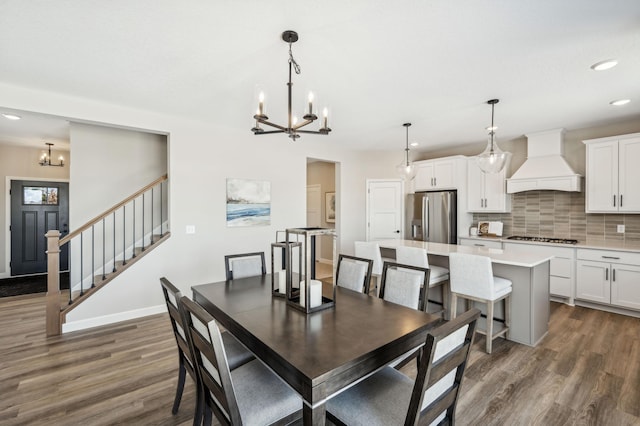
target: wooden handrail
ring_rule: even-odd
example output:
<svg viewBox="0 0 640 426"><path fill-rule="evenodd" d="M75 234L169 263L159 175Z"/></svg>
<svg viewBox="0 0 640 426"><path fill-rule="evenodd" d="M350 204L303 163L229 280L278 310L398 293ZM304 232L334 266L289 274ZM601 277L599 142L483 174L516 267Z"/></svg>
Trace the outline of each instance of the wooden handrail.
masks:
<svg viewBox="0 0 640 426"><path fill-rule="evenodd" d="M88 229L93 225L97 223L105 217L112 213L119 208L156 185L167 180L169 175L165 174L123 200L77 229L67 235L63 238L59 240L59 245L60 247L69 242L73 238Z"/></svg>

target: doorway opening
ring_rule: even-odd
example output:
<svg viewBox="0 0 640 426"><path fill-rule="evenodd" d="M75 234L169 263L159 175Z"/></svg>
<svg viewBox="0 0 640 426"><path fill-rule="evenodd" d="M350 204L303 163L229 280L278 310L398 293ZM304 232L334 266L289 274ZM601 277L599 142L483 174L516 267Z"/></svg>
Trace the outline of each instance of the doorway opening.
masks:
<svg viewBox="0 0 640 426"><path fill-rule="evenodd" d="M307 227L335 228L339 223L339 211L337 207L338 193L336 179L338 164L334 162L308 158L307 163ZM333 274L333 238L328 236L323 236L318 239L316 249L316 279L330 278Z"/></svg>

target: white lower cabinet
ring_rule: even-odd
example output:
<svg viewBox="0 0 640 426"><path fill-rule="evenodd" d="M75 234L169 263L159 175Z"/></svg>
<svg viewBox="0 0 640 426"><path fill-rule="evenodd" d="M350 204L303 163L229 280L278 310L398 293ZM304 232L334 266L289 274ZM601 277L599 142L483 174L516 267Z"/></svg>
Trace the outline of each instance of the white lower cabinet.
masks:
<svg viewBox="0 0 640 426"><path fill-rule="evenodd" d="M508 252L532 252L539 253L544 255L553 256L550 262L550 295L557 296L568 299L568 303L573 304L574 279L575 251L574 247L564 247L534 244L504 242L503 249Z"/></svg>
<svg viewBox="0 0 640 426"><path fill-rule="evenodd" d="M615 251L579 249L577 253L577 274L576 299L608 304L619 307L640 310L640 265L640 253L622 252Z"/></svg>

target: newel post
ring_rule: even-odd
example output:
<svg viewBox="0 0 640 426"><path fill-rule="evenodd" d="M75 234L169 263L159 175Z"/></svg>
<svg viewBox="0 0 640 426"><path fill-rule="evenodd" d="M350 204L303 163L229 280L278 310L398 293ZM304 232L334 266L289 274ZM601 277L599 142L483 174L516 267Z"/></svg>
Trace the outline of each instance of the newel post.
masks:
<svg viewBox="0 0 640 426"><path fill-rule="evenodd" d="M59 264L60 249L59 246L60 232L57 230L50 230L44 235L47 239L47 282L46 305L46 332L47 336L61 335L62 331L60 308L60 287Z"/></svg>

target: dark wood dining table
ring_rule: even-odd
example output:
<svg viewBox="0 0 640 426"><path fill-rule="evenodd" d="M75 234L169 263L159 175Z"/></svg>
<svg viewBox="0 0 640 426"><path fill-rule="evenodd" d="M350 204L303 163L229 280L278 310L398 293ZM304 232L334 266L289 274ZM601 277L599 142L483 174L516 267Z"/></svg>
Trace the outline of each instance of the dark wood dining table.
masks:
<svg viewBox="0 0 640 426"><path fill-rule="evenodd" d="M303 424L308 425L325 425L325 404L328 399L350 384L363 378L425 342L427 331L441 321L439 317L411 309L370 296L338 287L335 306L318 312L306 314L287 305L285 299L271 296L271 275L252 277L193 286L193 299L202 306L225 328L234 335L261 360L301 395L303 402Z"/></svg>

